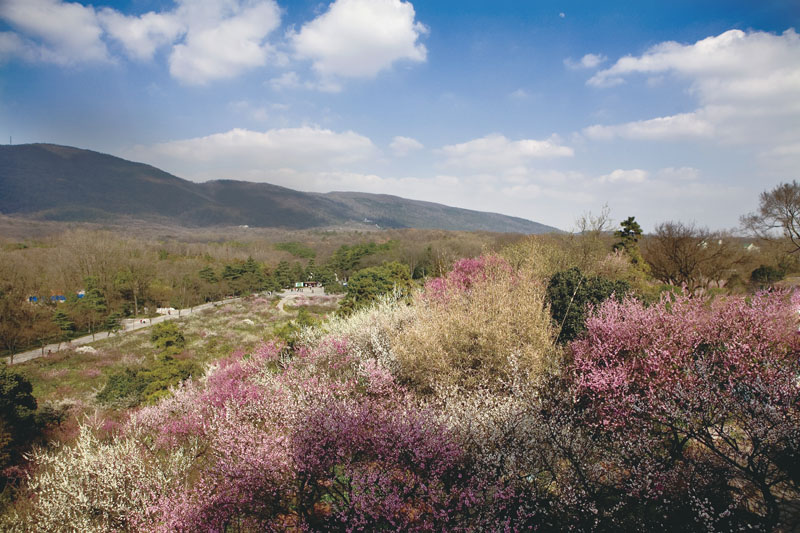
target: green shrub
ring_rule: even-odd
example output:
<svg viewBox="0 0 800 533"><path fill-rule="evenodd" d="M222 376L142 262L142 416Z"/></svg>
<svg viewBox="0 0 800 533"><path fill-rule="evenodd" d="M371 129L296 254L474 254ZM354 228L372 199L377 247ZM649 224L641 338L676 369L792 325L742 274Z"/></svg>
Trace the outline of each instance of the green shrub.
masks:
<svg viewBox="0 0 800 533"><path fill-rule="evenodd" d="M182 333L174 322L169 321L156 324L152 329L151 336L151 340L157 349L162 352L176 353L181 351L185 346L186 341Z"/></svg>
<svg viewBox="0 0 800 533"><path fill-rule="evenodd" d="M781 269L777 267L765 265L761 265L752 271L750 278L751 282L761 287L769 286L783 279L786 273Z"/></svg>
<svg viewBox="0 0 800 533"><path fill-rule="evenodd" d="M102 404L120 407L131 407L141 403L143 392L147 384L137 369L125 368L124 369L110 376L106 385L97 395L97 400Z"/></svg>
<svg viewBox="0 0 800 533"><path fill-rule="evenodd" d="M586 276L576 267L554 274L547 285L547 297L549 301L551 315L558 335L557 342L564 344L573 340L585 330L586 309L589 304L596 306L607 299L612 295L621 298L630 291L630 284L625 281L608 279L601 276Z"/></svg>
<svg viewBox="0 0 800 533"><path fill-rule="evenodd" d="M381 296L396 291L408 293L413 286L410 270L407 265L396 262L389 262L382 265L359 270L351 277L348 282L346 295L340 305L340 313L346 315L358 309L372 304Z"/></svg>
<svg viewBox="0 0 800 533"><path fill-rule="evenodd" d="M169 394L169 389L191 377L197 377L202 373L200 368L194 361L178 360L168 355L161 355L153 366L138 369L128 367L111 375L105 387L97 396L97 400L102 404L123 408L132 407L145 403L150 404Z"/></svg>
<svg viewBox="0 0 800 533"><path fill-rule="evenodd" d="M20 448L28 444L37 433L36 417L37 403L32 393L32 386L29 380L4 364L0 364L0 469L6 466L4 461L14 461Z"/></svg>
<svg viewBox="0 0 800 533"><path fill-rule="evenodd" d="M312 327L319 323L305 308L300 308L295 319L289 321L276 328L274 332L277 338L284 342L288 348L293 349L297 343L301 333L305 328Z"/></svg>

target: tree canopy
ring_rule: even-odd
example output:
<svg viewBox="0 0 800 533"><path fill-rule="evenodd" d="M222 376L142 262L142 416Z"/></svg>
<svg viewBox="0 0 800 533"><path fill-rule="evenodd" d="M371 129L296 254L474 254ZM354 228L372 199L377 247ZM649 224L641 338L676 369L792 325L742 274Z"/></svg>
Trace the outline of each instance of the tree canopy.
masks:
<svg viewBox="0 0 800 533"><path fill-rule="evenodd" d="M771 190L762 192L760 196L760 203L758 211L742 217L741 222L744 228L750 231L757 236L764 239L775 239L775 229L780 232L781 236L792 244L790 253L800 251L800 183L794 180L790 183L782 183Z"/></svg>

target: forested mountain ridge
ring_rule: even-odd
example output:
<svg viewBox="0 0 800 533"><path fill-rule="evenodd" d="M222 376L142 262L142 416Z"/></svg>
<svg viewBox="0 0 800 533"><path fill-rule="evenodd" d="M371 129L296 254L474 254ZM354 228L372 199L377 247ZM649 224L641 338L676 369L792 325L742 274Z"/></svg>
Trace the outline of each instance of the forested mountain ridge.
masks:
<svg viewBox="0 0 800 533"><path fill-rule="evenodd" d="M242 225L302 229L351 223L373 223L386 228L435 228L451 230L477 230L526 233L543 233L557 230L551 227L521 218L456 208L430 202L415 201L393 196L351 192L309 193L269 184L230 180L217 180L201 183L185 180L151 166L88 150L48 144L0 145L0 212L49 220L90 221L114 220L122 215L138 219L166 219L186 226Z"/></svg>

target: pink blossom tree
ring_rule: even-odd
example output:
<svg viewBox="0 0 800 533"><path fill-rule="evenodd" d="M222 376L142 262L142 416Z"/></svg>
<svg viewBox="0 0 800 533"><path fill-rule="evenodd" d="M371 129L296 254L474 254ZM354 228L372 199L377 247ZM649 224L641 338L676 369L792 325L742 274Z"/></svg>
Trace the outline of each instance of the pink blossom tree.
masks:
<svg viewBox="0 0 800 533"><path fill-rule="evenodd" d="M800 338L794 304L786 292L762 293L749 298L732 297L711 301L680 296L664 299L649 308L634 299L605 301L587 321L587 335L571 344L579 399L591 409L590 423L612 434L624 435L657 445L676 466L698 465L705 470L725 470L727 489L739 503L738 507L771 528L784 524L785 510L799 495L797 462L800 442Z"/></svg>

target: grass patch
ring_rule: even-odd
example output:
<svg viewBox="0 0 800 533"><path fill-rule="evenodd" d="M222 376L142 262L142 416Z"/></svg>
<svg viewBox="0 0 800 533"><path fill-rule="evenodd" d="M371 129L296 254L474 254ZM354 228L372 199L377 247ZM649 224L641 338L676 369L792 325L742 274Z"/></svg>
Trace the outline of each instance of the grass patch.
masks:
<svg viewBox="0 0 800 533"><path fill-rule="evenodd" d="M74 434L73 427L87 416L97 414L109 420L122 419L126 411L125 402L99 402L97 396L107 385L111 376L123 374L128 369L145 371L159 368L160 349L150 340L154 328L143 329L117 335L91 343L95 353L88 353L66 350L15 365L32 383L34 395L41 406L50 406L66 413L63 430L54 430L53 434L66 438ZM276 327L286 323L288 317L277 312L276 305L277 299L248 298L177 319L168 323L177 325L185 340L180 352L174 354L175 362L186 362L203 369L209 364L238 350L248 353L262 342L275 337Z"/></svg>

